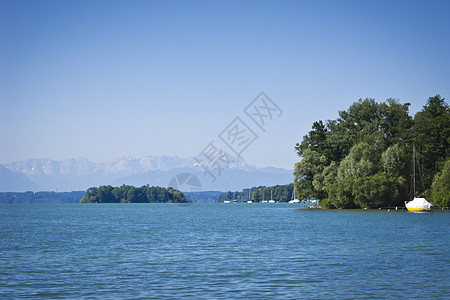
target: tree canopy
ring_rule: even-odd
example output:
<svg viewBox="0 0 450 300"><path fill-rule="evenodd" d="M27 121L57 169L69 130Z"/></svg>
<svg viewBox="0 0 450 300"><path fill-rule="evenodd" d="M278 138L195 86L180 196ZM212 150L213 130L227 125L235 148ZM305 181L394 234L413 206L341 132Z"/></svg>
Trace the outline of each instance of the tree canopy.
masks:
<svg viewBox="0 0 450 300"><path fill-rule="evenodd" d="M429 98L426 105L412 118L409 114L410 103L402 103L394 99L389 99L382 103L378 103L373 99L361 99L350 106L348 110L339 112L339 116L336 120L318 121L314 122L311 129L295 147L302 160L295 165L295 187L300 198L309 195L322 199L322 205L326 207L347 208L372 208L384 206L398 206L411 199L410 189L412 150L415 144L422 170L417 173L422 184L417 186L418 193L439 204L448 206L448 199L444 195L450 193L445 181L448 176L447 164L449 152L450 136L450 112L448 104L439 95Z"/></svg>
<svg viewBox="0 0 450 300"><path fill-rule="evenodd" d="M233 192L229 191L220 195L217 202L223 202L226 200L235 200L238 202L247 202L249 199L249 194L251 200L255 202L260 202L264 200L268 201L271 200L271 196L272 194L272 199L278 202L288 202L291 198L293 190L293 183L286 185L280 185L268 187L265 186L253 187L249 189L243 189L241 192L237 191Z"/></svg>
<svg viewBox="0 0 450 300"><path fill-rule="evenodd" d="M81 200L81 203L182 203L189 202L181 191L171 188L156 187L147 185L137 188L133 186L123 185L119 187L114 187L107 185L108 186L93 187L89 188L84 196Z"/></svg>

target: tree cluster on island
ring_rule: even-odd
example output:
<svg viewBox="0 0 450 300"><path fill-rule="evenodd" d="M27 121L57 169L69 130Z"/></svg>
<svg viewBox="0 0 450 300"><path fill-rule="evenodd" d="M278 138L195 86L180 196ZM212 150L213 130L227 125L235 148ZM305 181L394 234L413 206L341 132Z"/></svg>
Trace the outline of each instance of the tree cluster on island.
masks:
<svg viewBox="0 0 450 300"><path fill-rule="evenodd" d="M429 97L426 105L413 118L409 114L410 103L403 104L391 98L381 104L372 99L360 100L351 105L348 110L339 112L339 118L335 120L319 121L313 123L312 129L295 148L302 159L294 166L295 185L299 198L311 195L320 199L322 207L335 208L373 208L393 206L403 206L405 202L412 200L412 152L415 145L419 168L416 174L416 196L424 196L437 207L448 207L450 203L450 112L448 104L439 96Z"/></svg>
<svg viewBox="0 0 450 300"><path fill-rule="evenodd" d="M168 188L151 186L147 185L140 187L136 187L127 185L123 185L119 187L113 187L110 185L105 185L107 186L93 187L89 188L84 196L81 200L81 203L184 203L188 202L183 193L176 189L170 187Z"/></svg>

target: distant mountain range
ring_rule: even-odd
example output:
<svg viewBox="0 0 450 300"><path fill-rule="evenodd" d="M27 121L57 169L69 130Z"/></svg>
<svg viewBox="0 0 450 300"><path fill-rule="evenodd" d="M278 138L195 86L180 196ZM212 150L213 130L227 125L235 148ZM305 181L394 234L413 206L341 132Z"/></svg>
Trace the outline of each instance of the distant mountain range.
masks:
<svg viewBox="0 0 450 300"><path fill-rule="evenodd" d="M46 159L29 159L0 165L0 192L45 191L66 191L85 190L90 187L105 185L119 186L123 184L138 186L146 185L167 187L170 183L179 182L178 188L185 191L200 188L205 191L210 190L220 191L231 190L241 190L248 187L265 185L266 186L289 183L293 181L292 171L273 167L259 168L247 165L241 157L233 157L233 163L229 165L227 170L213 171L215 178L205 173L203 168L191 158L186 158L163 156L148 156L143 158L122 157L109 162L95 163L83 158L77 158L59 161ZM198 178L200 183L193 186L173 179L179 174L191 174Z"/></svg>

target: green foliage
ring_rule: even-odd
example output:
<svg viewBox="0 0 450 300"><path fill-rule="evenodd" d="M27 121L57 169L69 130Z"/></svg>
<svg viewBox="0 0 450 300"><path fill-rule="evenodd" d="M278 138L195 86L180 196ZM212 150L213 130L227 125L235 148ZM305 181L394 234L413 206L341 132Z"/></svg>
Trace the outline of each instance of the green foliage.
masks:
<svg viewBox="0 0 450 300"><path fill-rule="evenodd" d="M280 185L269 187L263 187L259 188L253 192L253 201L258 202L260 202L264 200L267 201L271 200L271 193L272 195L272 199L277 202L286 202L290 201L293 193L294 186L293 184L289 184L287 185Z"/></svg>
<svg viewBox="0 0 450 300"><path fill-rule="evenodd" d="M337 208L355 208L355 205L352 192L353 190L354 180L350 178L339 182L332 185L329 190L329 200L332 205Z"/></svg>
<svg viewBox="0 0 450 300"><path fill-rule="evenodd" d="M294 174L296 180L294 182L297 193L298 198L305 198L310 195L317 197L321 197L321 190L315 190L313 180L317 175L322 173L324 168L326 164L326 157L318 152L314 150L308 148L303 151L303 159L295 165Z"/></svg>
<svg viewBox="0 0 450 300"><path fill-rule="evenodd" d="M258 189L263 187L261 186L257 187L253 187L249 189L243 189L243 191L238 192L240 191L231 192L233 191L228 191L225 193L220 194L217 201L220 202L225 202L223 201L228 200L232 201L235 200L238 202L247 202L250 195L250 199L253 199L253 193Z"/></svg>
<svg viewBox="0 0 450 300"><path fill-rule="evenodd" d="M0 203L16 203L14 204L23 203L79 203L81 198L86 194L82 191L62 192L33 192L29 191L27 192L4 192L0 193Z"/></svg>
<svg viewBox="0 0 450 300"><path fill-rule="evenodd" d="M331 202L329 198L325 198L320 200L319 205L320 206L324 209L331 209L336 207L331 203Z"/></svg>
<svg viewBox="0 0 450 300"><path fill-rule="evenodd" d="M185 203L187 201L183 193L170 187L168 189L161 187L151 187L147 185L137 188L133 186L122 185L121 187L114 187L107 185L109 186L92 187L87 190L85 196L81 199L81 203Z"/></svg>
<svg viewBox="0 0 450 300"><path fill-rule="evenodd" d="M344 181L347 179L352 179L354 180L361 177L369 176L375 173L376 167L376 159L373 154L374 154L374 150L372 146L364 142L362 142L351 148L350 152L341 162L338 169L337 176L337 181Z"/></svg>
<svg viewBox="0 0 450 300"><path fill-rule="evenodd" d="M447 159L442 172L438 173L435 177L432 184L431 191L432 201L435 206L440 207L450 207L450 159Z"/></svg>
<svg viewBox="0 0 450 300"><path fill-rule="evenodd" d="M448 104L439 95L429 98L427 103L422 110L415 115L414 124L414 139L417 151L420 155L419 157L420 163L423 168L424 180L425 187L430 187L433 178L439 171L443 167L450 150L450 110Z"/></svg>
<svg viewBox="0 0 450 300"><path fill-rule="evenodd" d="M264 200L269 201L272 193L272 199L278 202L288 202L291 198L293 192L294 184L290 184L286 185L280 185L269 187L261 186L257 187L253 187L250 189L245 189L239 193L238 191L234 192L229 191L226 193L221 194L218 198L218 202L223 202L226 200L235 200L238 202L247 202L249 199L249 190L250 192L250 199L255 202L260 202Z"/></svg>
<svg viewBox="0 0 450 300"><path fill-rule="evenodd" d="M383 103L378 103L373 99L360 100L351 105L347 111L339 111L339 119L313 122L312 130L294 147L302 160L295 165L294 174L295 178L294 183L299 197L310 195L322 199L321 205L325 207L348 208L358 207L365 208L400 205L409 199L408 190L408 180L410 171L413 142L417 145L425 179L424 187L419 193L429 189L434 177L436 182L434 193L440 199L450 192L444 180L434 176L443 168L449 153L450 131L450 114L448 106L438 95L430 98L422 111L417 113L414 120L409 114L409 103L402 104L392 98Z"/></svg>
<svg viewBox="0 0 450 300"><path fill-rule="evenodd" d="M405 174L406 168L405 170L406 165L404 152L402 148L398 144L394 144L388 148L382 153L381 160L383 167L384 171L389 175L393 177L398 177Z"/></svg>
<svg viewBox="0 0 450 300"><path fill-rule="evenodd" d="M380 172L373 175L361 177L355 180L352 193L354 200L355 205L362 208L374 208L388 206L393 205L394 190L395 183L393 179L383 172Z"/></svg>

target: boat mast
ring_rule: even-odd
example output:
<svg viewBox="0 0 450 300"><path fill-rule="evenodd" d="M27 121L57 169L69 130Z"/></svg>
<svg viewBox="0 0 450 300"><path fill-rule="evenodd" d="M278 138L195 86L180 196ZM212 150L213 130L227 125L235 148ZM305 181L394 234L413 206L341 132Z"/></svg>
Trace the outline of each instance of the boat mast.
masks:
<svg viewBox="0 0 450 300"><path fill-rule="evenodd" d="M416 198L416 194L415 179L415 145L413 145L413 199Z"/></svg>

